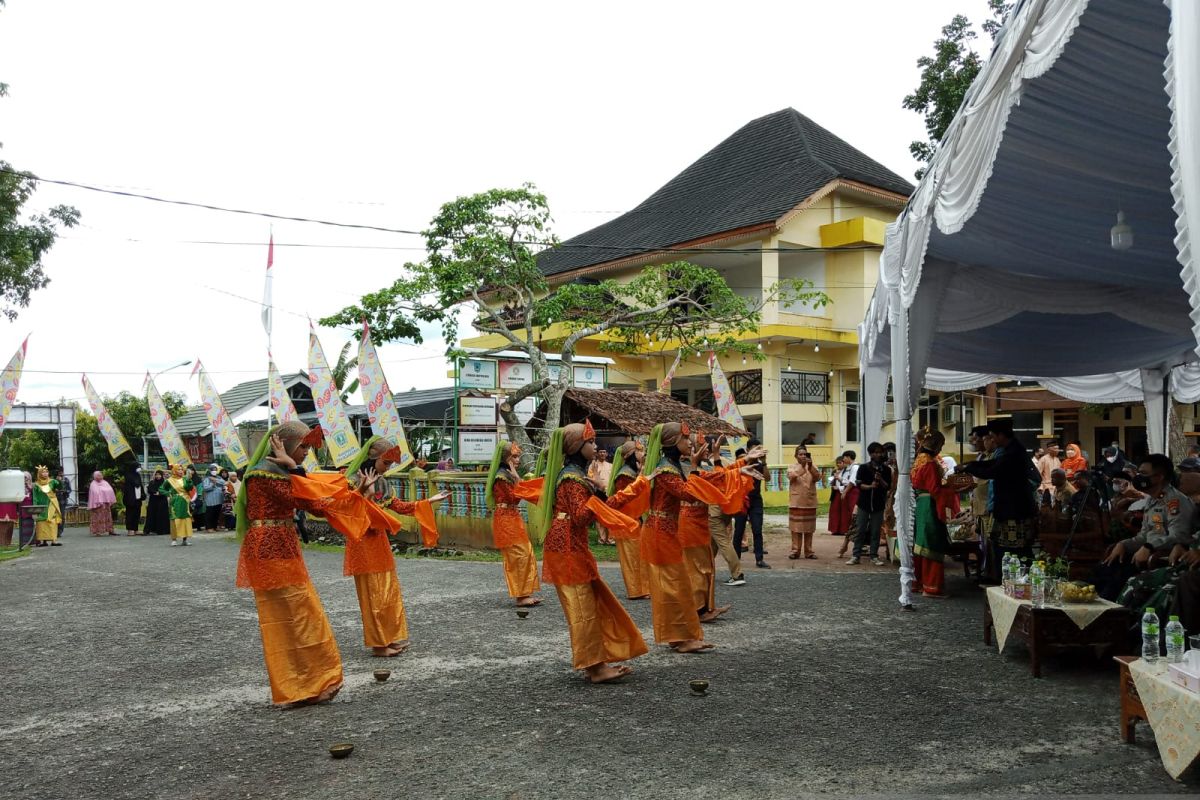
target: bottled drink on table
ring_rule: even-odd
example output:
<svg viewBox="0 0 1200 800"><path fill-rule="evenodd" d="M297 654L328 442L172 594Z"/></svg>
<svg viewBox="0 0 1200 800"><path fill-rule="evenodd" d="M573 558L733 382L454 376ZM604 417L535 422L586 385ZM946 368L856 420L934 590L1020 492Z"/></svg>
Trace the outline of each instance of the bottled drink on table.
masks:
<svg viewBox="0 0 1200 800"><path fill-rule="evenodd" d="M1168 663L1178 664L1184 661L1185 630L1177 615L1171 615L1165 629L1166 641L1166 659Z"/></svg>
<svg viewBox="0 0 1200 800"><path fill-rule="evenodd" d="M1006 595L1012 595L1012 581L1011 570L1012 554L1007 552L1003 556L1001 565L1002 569L1001 573L1003 590Z"/></svg>
<svg viewBox="0 0 1200 800"><path fill-rule="evenodd" d="M1142 659L1150 664L1157 661L1160 652L1159 639L1160 622L1154 608L1148 606L1141 622L1142 638Z"/></svg>
<svg viewBox="0 0 1200 800"><path fill-rule="evenodd" d="M1045 578L1043 569L1040 562L1035 562L1031 564L1029 571L1029 579L1031 591L1031 597L1032 605L1036 608L1043 608L1045 603Z"/></svg>

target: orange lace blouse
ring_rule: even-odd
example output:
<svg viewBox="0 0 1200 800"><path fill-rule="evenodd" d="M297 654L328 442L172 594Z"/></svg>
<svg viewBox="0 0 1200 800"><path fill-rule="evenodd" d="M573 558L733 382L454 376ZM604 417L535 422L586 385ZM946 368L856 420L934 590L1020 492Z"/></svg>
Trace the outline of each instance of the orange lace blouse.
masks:
<svg viewBox="0 0 1200 800"><path fill-rule="evenodd" d="M349 576L387 572L395 570L395 561L387 531L372 526L358 541L347 536L345 543L344 566L344 575ZM415 516L417 503L402 501L395 497L388 488L385 493L376 493L368 496L368 500L378 506L399 515L408 516Z"/></svg>
<svg viewBox="0 0 1200 800"><path fill-rule="evenodd" d="M240 548L236 576L236 586L258 590L268 590L307 583L309 576L302 555L293 515L296 508L318 515L328 503L326 499L311 500L294 497L289 475L255 467L247 472L242 491L247 492L247 515L250 523Z"/></svg>
<svg viewBox="0 0 1200 800"><path fill-rule="evenodd" d="M516 495L514 482L506 470L501 470L496 476L492 489L495 502L492 525L494 546L499 550L521 543L528 542L529 538L519 508L520 498Z"/></svg>

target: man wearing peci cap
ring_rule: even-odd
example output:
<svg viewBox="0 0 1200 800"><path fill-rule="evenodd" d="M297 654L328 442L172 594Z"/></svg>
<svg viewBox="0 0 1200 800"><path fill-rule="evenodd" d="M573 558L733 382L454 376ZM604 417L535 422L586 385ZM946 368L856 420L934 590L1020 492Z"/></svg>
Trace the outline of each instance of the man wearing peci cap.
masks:
<svg viewBox="0 0 1200 800"><path fill-rule="evenodd" d="M1015 436L1011 418L1003 417L989 420L987 430L996 445L992 455L988 460L979 460L957 468L977 478L991 481L992 522L988 534L988 553L984 580L994 583L1000 583L999 567L1005 553L1012 552L1024 558L1031 558L1037 510L1030 481L1030 458L1025 448Z"/></svg>

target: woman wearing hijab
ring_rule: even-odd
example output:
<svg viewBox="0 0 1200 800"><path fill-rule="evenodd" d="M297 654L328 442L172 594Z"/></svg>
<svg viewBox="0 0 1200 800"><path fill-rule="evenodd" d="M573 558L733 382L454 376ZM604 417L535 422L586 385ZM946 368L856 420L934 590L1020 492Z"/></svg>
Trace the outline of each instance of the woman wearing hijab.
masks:
<svg viewBox="0 0 1200 800"><path fill-rule="evenodd" d="M59 481L51 478L49 468L43 465L37 468L37 479L32 486L33 503L38 509L36 513L35 535L38 547L51 546L62 546L58 540L59 532L59 524L63 519L57 493L61 485Z"/></svg>
<svg viewBox="0 0 1200 800"><path fill-rule="evenodd" d="M589 528L595 520L609 528L636 529L637 522L613 510L636 500L647 488L644 480L636 481L627 491L602 502L587 475L588 463L596 456L595 433L589 423L569 425L555 430L546 452L546 476L540 501L532 516L536 530L543 538L543 580L554 585L569 628L574 668L585 672L591 684L616 681L632 672L627 666L608 663L630 660L649 651L636 625L599 574L589 546Z"/></svg>
<svg viewBox="0 0 1200 800"><path fill-rule="evenodd" d="M126 466L123 485L123 502L125 509L125 528L128 536L140 535L138 530L141 519L141 511L145 490L141 476L141 470L136 463L131 463Z"/></svg>
<svg viewBox="0 0 1200 800"><path fill-rule="evenodd" d="M1075 442L1071 442L1067 444L1066 453L1066 457L1061 463L1061 468L1065 471L1068 480L1072 480L1077 472L1085 472L1089 469L1089 464L1079 443Z"/></svg>
<svg viewBox="0 0 1200 800"><path fill-rule="evenodd" d="M532 595L540 590L536 558L519 507L520 499L535 501L539 495L531 491L544 485L542 480L522 482L519 477L519 460L522 450L516 443L500 442L496 448L488 475L485 498L492 515L493 545L501 552L508 591L518 607L527 607L539 605L542 601Z"/></svg>
<svg viewBox="0 0 1200 800"><path fill-rule="evenodd" d="M344 556L344 575L353 577L363 622L364 642L376 657L396 657L409 647L405 607L388 534L400 530L399 516L417 516L423 531L434 524L432 507L448 497L446 493L437 494L427 500L408 502L399 499L388 481L381 478L391 466L401 460L402 452L390 439L373 437L361 448L359 456L348 465L346 474L353 477L350 485L362 489L369 501L390 514L381 513L360 539L347 538Z"/></svg>
<svg viewBox="0 0 1200 800"><path fill-rule="evenodd" d="M622 531L611 532L616 542L617 552L628 599L647 599L650 595L645 568L640 553L641 524L629 534ZM607 491L610 497L624 490L635 482L642 471L646 450L642 443L632 440L624 443L616 450ZM638 504L630 503L621 509L626 515L639 520L644 516L649 507L647 494L643 503Z"/></svg>
<svg viewBox="0 0 1200 800"><path fill-rule="evenodd" d="M170 514L167 498L159 491L165 482L164 470L156 469L147 488L147 512L143 530L143 534L166 535L170 533Z"/></svg>
<svg viewBox="0 0 1200 800"><path fill-rule="evenodd" d="M240 489L241 483L241 478L236 470L226 472L225 500L222 507L222 513L224 518L225 526L228 530L235 530L236 526L236 520L233 507Z"/></svg>
<svg viewBox="0 0 1200 800"><path fill-rule="evenodd" d="M100 471L94 471L92 481L89 485L88 504L90 515L89 529L92 536L116 535L113 527L112 508L116 500L114 491Z"/></svg>
<svg viewBox="0 0 1200 800"><path fill-rule="evenodd" d="M159 487L159 494L167 498L170 514L170 524L171 546L186 546L193 532L193 516L191 507L196 498L197 492L191 475L195 475L195 471L190 466L186 474L182 465L174 464L171 468L171 476Z"/></svg>

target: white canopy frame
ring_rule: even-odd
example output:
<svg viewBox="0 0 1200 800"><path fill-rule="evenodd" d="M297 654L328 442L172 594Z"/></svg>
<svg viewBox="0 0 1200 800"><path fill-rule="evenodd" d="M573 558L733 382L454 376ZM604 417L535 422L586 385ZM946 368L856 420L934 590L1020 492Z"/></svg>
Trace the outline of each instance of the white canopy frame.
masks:
<svg viewBox="0 0 1200 800"><path fill-rule="evenodd" d="M869 438L879 437L888 372L892 378L900 467L896 506L901 561L901 605L911 605L912 555L911 418L932 366L956 375L1036 375L1065 392L1105 386L1117 396L1143 399L1151 438L1165 440L1164 388L1169 374L1177 397L1189 397L1200 376L1191 372L1200 339L1200 282L1190 236L1200 228L1200 2L1167 0L1162 5L1114 0L1024 0L1017 5L903 214L889 227L880 264L881 280L860 330L860 365ZM1135 230L1135 248L1118 252L1110 247L1106 235L1119 210L1128 213Z"/></svg>

